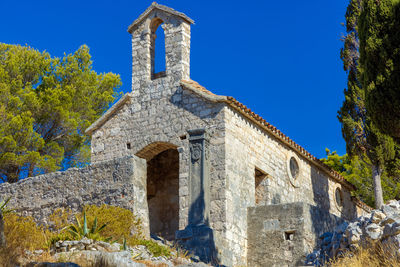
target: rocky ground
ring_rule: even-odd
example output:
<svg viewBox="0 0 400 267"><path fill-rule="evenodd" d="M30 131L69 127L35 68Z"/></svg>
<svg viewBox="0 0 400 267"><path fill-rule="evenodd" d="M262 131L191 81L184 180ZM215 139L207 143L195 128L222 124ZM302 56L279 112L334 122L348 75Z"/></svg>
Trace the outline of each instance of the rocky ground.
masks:
<svg viewBox="0 0 400 267"><path fill-rule="evenodd" d="M354 251L363 245L366 245L379 241L383 244L392 247L400 248L400 201L392 200L385 205L380 209L374 210L369 214L358 218L353 222L340 224L333 232L327 232L320 236L321 244L319 248L307 256L306 264L318 266L321 266L330 259L334 257L343 255L348 252Z"/></svg>
<svg viewBox="0 0 400 267"><path fill-rule="evenodd" d="M124 251L123 245L116 243L110 243L83 238L82 240L76 241L57 241L50 251L53 259L58 262L63 262L63 264L55 263L44 263L32 262L31 259L40 257L45 251L39 250L31 252L27 252L27 257L23 259L22 266L60 266L64 267L69 266L80 266L72 263L85 263L84 266L98 266L101 261L102 266L117 267L133 267L158 266L162 267L177 266L197 267L208 266L206 264L193 262L189 257L180 257L175 251L171 251L171 257L160 256L158 257L153 256L149 250L144 246L140 245L132 247L126 247Z"/></svg>

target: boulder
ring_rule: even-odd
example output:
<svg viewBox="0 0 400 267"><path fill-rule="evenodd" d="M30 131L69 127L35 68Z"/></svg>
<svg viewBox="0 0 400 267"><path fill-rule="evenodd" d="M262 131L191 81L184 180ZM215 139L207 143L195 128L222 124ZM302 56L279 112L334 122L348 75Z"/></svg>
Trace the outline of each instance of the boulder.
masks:
<svg viewBox="0 0 400 267"><path fill-rule="evenodd" d="M376 210L371 213L371 222L378 224L379 223L384 219L386 218L386 215L382 212L380 210Z"/></svg>
<svg viewBox="0 0 400 267"><path fill-rule="evenodd" d="M80 267L80 266L74 263L69 262L59 263L41 262L43 263L30 263L24 266L27 267Z"/></svg>
<svg viewBox="0 0 400 267"><path fill-rule="evenodd" d="M83 260L89 263L95 264L95 266L100 266L131 267L146 267L146 265L141 263L136 262L131 259L131 254L129 251L115 252L109 253L111 252L95 251L89 251L85 250L87 251L67 252L54 254L56 258L67 258L71 260L71 261L75 261L85 259Z"/></svg>
<svg viewBox="0 0 400 267"><path fill-rule="evenodd" d="M306 257L306 264L321 266L333 257L347 252L351 253L358 249L361 245L379 241L385 244L394 245L400 248L400 202L392 199L378 210L373 210L369 215L361 216L351 223L344 223L336 227L336 229L332 232L326 232L320 236L321 241L318 248Z"/></svg>

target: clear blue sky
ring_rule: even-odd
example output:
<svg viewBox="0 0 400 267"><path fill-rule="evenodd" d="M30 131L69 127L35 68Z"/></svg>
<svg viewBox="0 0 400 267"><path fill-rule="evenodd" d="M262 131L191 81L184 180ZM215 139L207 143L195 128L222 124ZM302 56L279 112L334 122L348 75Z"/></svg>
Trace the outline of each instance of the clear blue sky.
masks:
<svg viewBox="0 0 400 267"><path fill-rule="evenodd" d="M345 152L345 144L342 138L340 125L337 119L337 111L340 107L344 98L343 91L346 85L346 75L343 69L339 54L342 43L340 39L345 29L342 25L348 1L339 0L277 1L229 1L203 0L199 1L177 0L164 0L158 2L185 13L196 21L192 28L191 59L191 78L215 93L233 96L278 128L317 157L325 157L325 147L336 150L341 154ZM14 1L0 0L0 42L15 44L27 44L42 51L46 50L53 56L62 56L64 52L72 54L81 44L86 44L90 47L95 70L99 72L112 72L120 74L123 82L122 91L126 92L131 90L131 41L126 27L150 5L152 1L143 0L129 1L72 0L64 1L45 0L31 1Z"/></svg>

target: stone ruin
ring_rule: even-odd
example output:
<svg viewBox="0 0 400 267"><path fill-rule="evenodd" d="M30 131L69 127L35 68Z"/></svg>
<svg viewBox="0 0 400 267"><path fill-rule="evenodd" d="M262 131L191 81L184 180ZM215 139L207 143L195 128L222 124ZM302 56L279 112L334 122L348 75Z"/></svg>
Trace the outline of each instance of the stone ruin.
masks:
<svg viewBox="0 0 400 267"><path fill-rule="evenodd" d="M281 266L303 265L307 255L321 242L318 236L344 221L349 221L369 211L369 207L350 196L355 187L276 128L234 98L214 94L190 78L190 33L193 20L184 14L165 6L154 3L127 28L132 37L132 91L126 94L92 125L85 132L92 137L92 164L88 167L47 174L25 179L15 184L0 184L0 198L13 197L8 204L22 214L33 216L37 221L46 224L48 215L57 207L68 207L77 212L85 204L107 204L120 206L131 210L143 220L145 234L176 242L189 249L203 261L216 265ZM165 32L165 71L155 72L156 55L155 50L156 32L159 27Z"/></svg>

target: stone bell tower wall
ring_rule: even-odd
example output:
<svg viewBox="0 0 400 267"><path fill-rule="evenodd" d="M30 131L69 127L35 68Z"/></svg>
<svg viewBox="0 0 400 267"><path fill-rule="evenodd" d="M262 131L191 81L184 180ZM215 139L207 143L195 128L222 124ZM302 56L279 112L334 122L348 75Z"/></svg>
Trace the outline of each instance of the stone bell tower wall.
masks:
<svg viewBox="0 0 400 267"><path fill-rule="evenodd" d="M155 8L144 16L135 21L134 24L129 27L129 31L132 36L132 92L144 91L156 79L162 77L168 77L168 83L175 85L179 84L179 80L188 80L190 77L190 23L193 23L180 16ZM155 33L158 27L163 27L165 38L165 73L153 73L154 56L155 52L154 42L157 37Z"/></svg>

